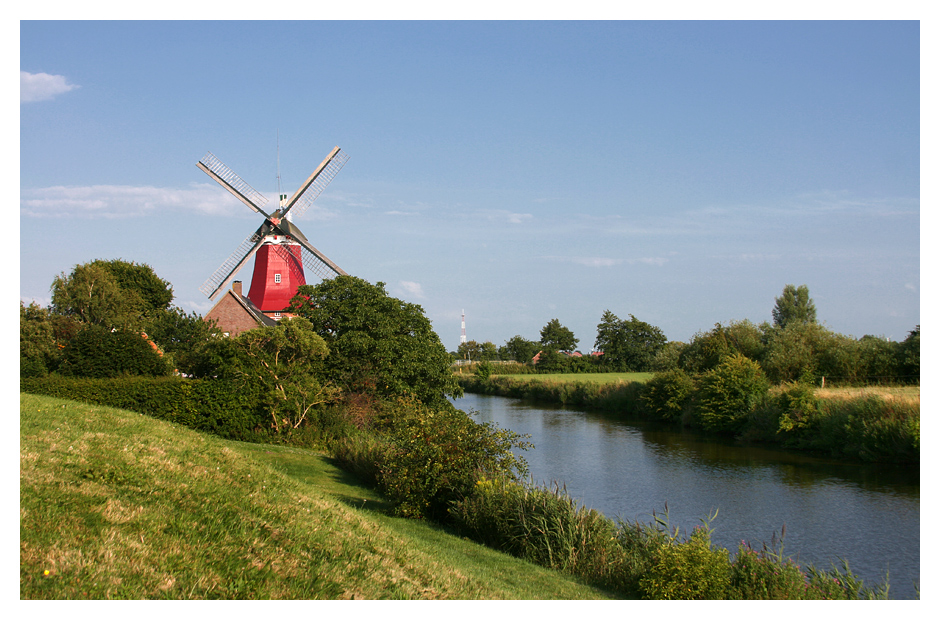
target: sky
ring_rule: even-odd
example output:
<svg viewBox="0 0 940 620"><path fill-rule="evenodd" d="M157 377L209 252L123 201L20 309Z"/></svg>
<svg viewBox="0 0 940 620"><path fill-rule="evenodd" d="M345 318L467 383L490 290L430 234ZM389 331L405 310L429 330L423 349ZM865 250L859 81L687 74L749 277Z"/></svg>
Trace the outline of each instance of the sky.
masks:
<svg viewBox="0 0 940 620"><path fill-rule="evenodd" d="M590 352L604 311L657 325L669 340L685 342L718 323L771 321L774 303L786 284L807 285L821 322L838 333L903 339L920 321L921 24L901 21L250 21L21 21L19 28L19 299L49 304L53 277L91 260L116 258L147 264L173 285L175 306L204 315L214 304L197 289L262 221L195 166L208 151L273 201L279 188L292 194L335 145L351 157L309 210L295 221L313 244L351 275L385 284L390 295L421 305L448 351L457 350L463 311L468 339L501 345L515 335L538 341L540 329L555 317L579 338L578 350ZM250 264L238 277L250 283Z"/></svg>

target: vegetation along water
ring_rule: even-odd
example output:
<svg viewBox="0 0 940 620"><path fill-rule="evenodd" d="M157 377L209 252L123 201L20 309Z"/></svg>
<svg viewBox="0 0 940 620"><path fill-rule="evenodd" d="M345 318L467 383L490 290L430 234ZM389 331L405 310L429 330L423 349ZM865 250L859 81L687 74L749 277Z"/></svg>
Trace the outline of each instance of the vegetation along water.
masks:
<svg viewBox="0 0 940 620"><path fill-rule="evenodd" d="M654 373L618 379L616 386L562 382L559 395L573 403L603 392L607 407L646 412L649 418L724 441L783 440L783 445L852 462L891 462L909 467L919 462L919 403L823 399L816 393L822 382L852 384L887 377L896 384L918 385L919 328L902 343L840 337L817 325L806 294L782 295L772 324L719 326L686 344L667 343L660 330L632 316L624 321L605 311L595 344L602 355L576 356L577 339L554 318L537 344L516 337L501 351L489 346L469 377L461 377L421 307L389 296L383 285L347 275L300 288L287 310L294 318L227 337L200 316L172 307L173 288L147 265L99 259L54 279L50 306L20 305L21 467L21 591L24 598L585 598L718 599L847 599L887 597L886 584L861 578L850 567L795 564L772 537L768 546L714 544L719 515L703 513L699 527L676 529L668 518L611 517L576 500L561 486L533 482L525 455L543 453L513 427L477 420L452 404L465 390L500 385L499 373L587 372ZM338 466L365 487L337 485ZM535 567L550 569L563 579L556 582ZM598 442L569 452L591 454ZM499 561L477 542L503 553ZM619 491L642 482L631 478Z"/></svg>

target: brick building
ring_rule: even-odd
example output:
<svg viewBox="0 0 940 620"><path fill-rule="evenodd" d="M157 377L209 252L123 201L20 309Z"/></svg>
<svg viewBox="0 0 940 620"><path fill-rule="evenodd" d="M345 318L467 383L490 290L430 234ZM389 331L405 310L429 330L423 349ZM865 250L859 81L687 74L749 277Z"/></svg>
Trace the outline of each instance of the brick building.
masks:
<svg viewBox="0 0 940 620"><path fill-rule="evenodd" d="M236 336L244 332L259 326L273 326L277 324L276 320L266 315L246 296L242 295L242 281L233 281L231 290L227 291L204 317L206 321L216 321L219 328L227 336Z"/></svg>

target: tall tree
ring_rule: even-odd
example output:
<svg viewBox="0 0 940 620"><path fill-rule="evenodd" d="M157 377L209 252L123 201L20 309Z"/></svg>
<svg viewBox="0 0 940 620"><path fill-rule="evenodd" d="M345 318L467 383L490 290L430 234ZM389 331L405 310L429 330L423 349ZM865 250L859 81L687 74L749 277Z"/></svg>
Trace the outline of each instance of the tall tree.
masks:
<svg viewBox="0 0 940 620"><path fill-rule="evenodd" d="M62 273L54 278L52 286L52 309L54 313L72 317L87 325L98 325L108 328L127 328L138 324L136 309L133 301L121 289L111 272L100 264L88 263L76 266L69 275Z"/></svg>
<svg viewBox="0 0 940 620"><path fill-rule="evenodd" d="M654 358L665 345L667 341L665 336L659 328L638 319L631 313L629 320L620 320L612 311L606 310L599 325L595 348L604 352L604 364L611 368L621 371L643 372L651 370Z"/></svg>
<svg viewBox="0 0 940 620"><path fill-rule="evenodd" d="M450 367L452 360L420 306L402 301L388 295L382 282L374 284L352 276L338 276L314 286L302 285L290 305L290 311L310 320L315 331L325 340L330 352L325 361L327 373L340 386L348 390L375 393L379 395L413 395L427 404L444 405L448 396L460 396L462 391Z"/></svg>
<svg viewBox="0 0 940 620"><path fill-rule="evenodd" d="M121 260L99 260L77 265L69 275L62 273L54 279L52 286L52 309L55 314L73 317L87 325L98 325L108 328L139 330L160 313L166 311L174 296L169 282L159 278L150 266Z"/></svg>
<svg viewBox="0 0 940 620"><path fill-rule="evenodd" d="M816 308L809 295L809 291L806 285L797 286L789 284L784 287L781 297L775 298L775 306L772 311L774 325L778 327L784 327L792 323L801 323L805 324L816 323Z"/></svg>
<svg viewBox="0 0 940 620"><path fill-rule="evenodd" d="M574 335L571 330L561 325L559 319L556 318L549 321L542 329L540 333L540 343L542 347L557 351L573 351L579 341Z"/></svg>
<svg viewBox="0 0 940 620"><path fill-rule="evenodd" d="M516 335L509 339L504 346L499 348L499 355L502 360L514 360L520 363L529 363L539 351L540 347L538 343L524 339L521 335Z"/></svg>

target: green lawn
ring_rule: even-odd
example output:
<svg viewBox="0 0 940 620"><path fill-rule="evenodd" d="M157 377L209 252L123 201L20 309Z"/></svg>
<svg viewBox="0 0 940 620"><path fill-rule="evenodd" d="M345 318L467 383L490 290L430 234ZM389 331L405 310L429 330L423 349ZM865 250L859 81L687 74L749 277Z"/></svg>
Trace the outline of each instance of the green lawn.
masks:
<svg viewBox="0 0 940 620"><path fill-rule="evenodd" d="M326 456L304 449L226 441L128 411L21 393L20 480L20 595L22 599L233 599L574 599L609 598L607 593L453 535L426 523L389 517L383 499L334 466Z"/></svg>
<svg viewBox="0 0 940 620"><path fill-rule="evenodd" d="M493 377L503 377L521 381L570 382L597 383L601 384L614 383L645 382L652 377L654 373L642 373L625 372L621 373L588 373L534 374L502 375L494 374Z"/></svg>

